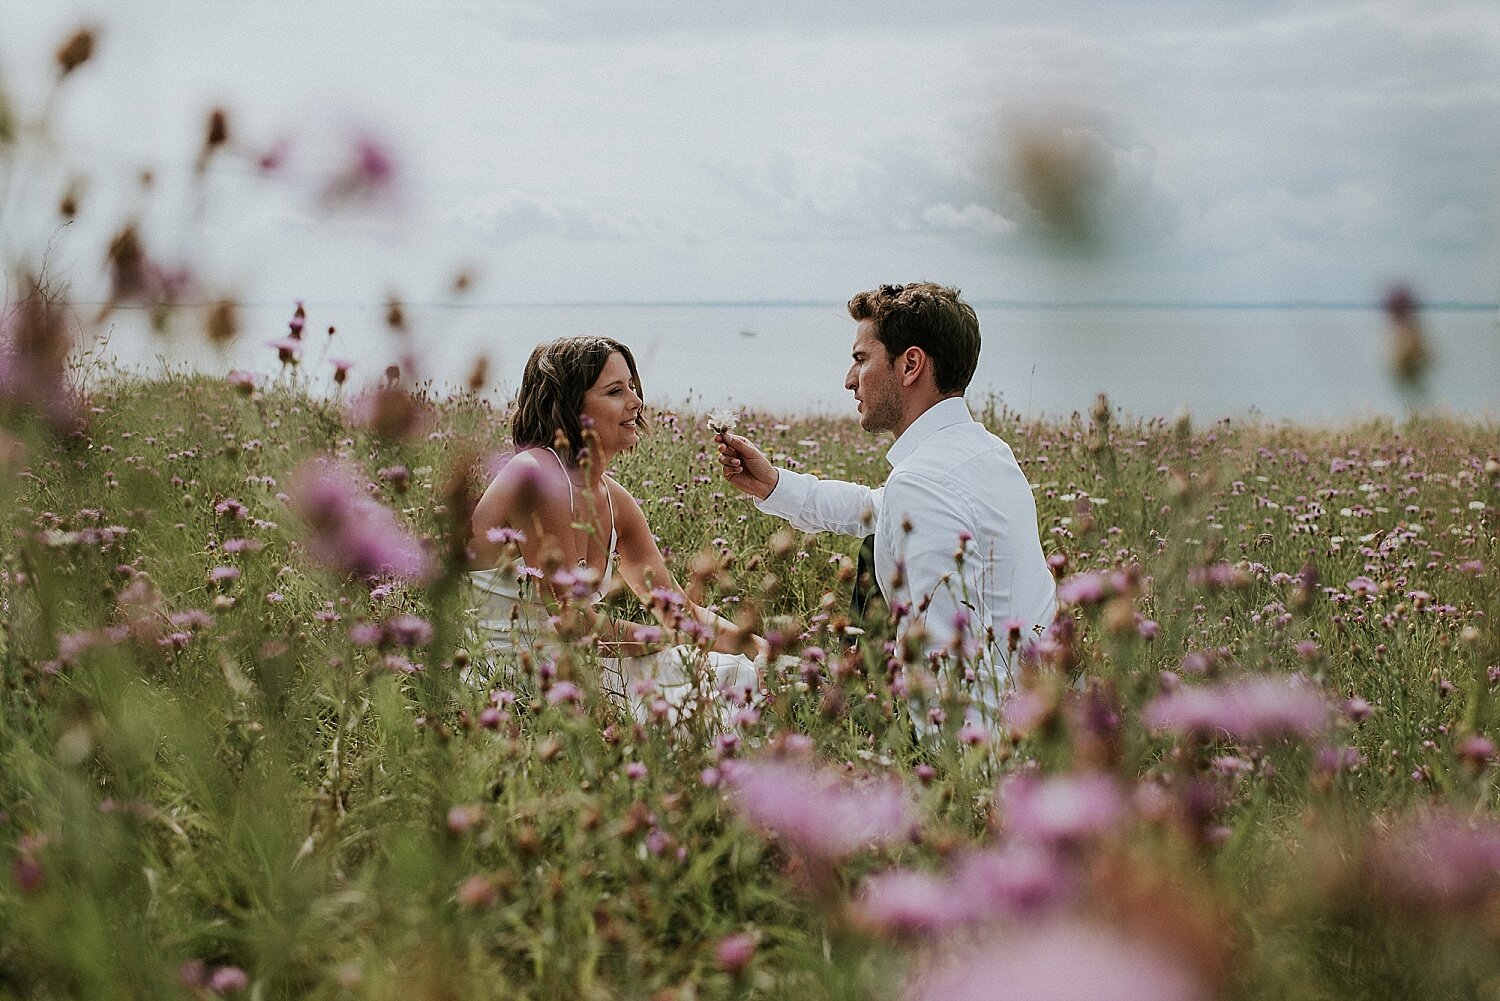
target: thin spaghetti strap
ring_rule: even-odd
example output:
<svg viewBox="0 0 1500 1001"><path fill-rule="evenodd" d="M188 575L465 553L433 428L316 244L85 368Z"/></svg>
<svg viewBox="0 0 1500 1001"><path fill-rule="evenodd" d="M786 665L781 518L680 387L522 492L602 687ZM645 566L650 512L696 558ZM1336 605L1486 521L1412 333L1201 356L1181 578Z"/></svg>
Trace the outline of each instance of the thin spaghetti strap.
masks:
<svg viewBox="0 0 1500 1001"><path fill-rule="evenodd" d="M546 450L550 452L558 462L561 469L564 474L564 480L567 485L569 496L570 515L574 510L573 489L571 478L568 474L567 468L560 456L552 447L547 446Z"/></svg>

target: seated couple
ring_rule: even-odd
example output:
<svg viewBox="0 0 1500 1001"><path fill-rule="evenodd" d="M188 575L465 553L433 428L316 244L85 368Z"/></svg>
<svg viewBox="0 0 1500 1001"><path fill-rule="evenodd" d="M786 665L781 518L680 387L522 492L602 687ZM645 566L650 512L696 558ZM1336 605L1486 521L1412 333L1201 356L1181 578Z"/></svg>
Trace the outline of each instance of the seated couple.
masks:
<svg viewBox="0 0 1500 1001"><path fill-rule="evenodd" d="M874 577L895 621L898 640L913 639L930 655L962 658L970 703L993 714L1008 683L1017 645L1048 627L1056 610L1053 581L1043 554L1032 492L1009 446L973 419L962 397L977 366L980 344L977 316L955 289L925 283L860 292L848 305L857 326L845 387L854 393L864 430L896 437L887 455L893 470L880 488L824 479L775 467L755 444L727 430L714 434L724 476L763 510L804 531L873 536ZM741 702L754 695L768 645L684 596L668 570L639 504L607 471L614 457L639 443L642 406L638 373L629 348L606 337L579 337L539 345L527 363L512 425L516 453L491 482L473 513L472 572L482 642L490 656L557 648L560 609L598 639L603 687L641 716L645 702L663 699L673 714L687 714L707 700ZM654 626L611 617L600 605L617 569L624 583L662 623ZM712 639L703 655L694 644L699 637Z"/></svg>

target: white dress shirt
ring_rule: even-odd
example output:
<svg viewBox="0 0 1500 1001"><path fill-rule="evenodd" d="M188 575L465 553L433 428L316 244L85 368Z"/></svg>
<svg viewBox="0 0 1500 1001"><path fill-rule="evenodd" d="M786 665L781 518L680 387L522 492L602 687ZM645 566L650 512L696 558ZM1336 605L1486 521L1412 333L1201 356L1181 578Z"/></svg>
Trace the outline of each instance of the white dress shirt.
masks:
<svg viewBox="0 0 1500 1001"><path fill-rule="evenodd" d="M910 610L900 623L902 634L920 621L926 630L926 650L954 653L961 643L967 659L993 676L979 681L976 699L993 710L1011 674L1006 640L1012 625L1019 627L1023 643L1050 625L1056 609L1054 581L1042 551L1034 497L1010 447L973 418L963 399L954 397L940 401L915 420L886 453L892 470L884 486L876 488L780 469L777 486L757 509L784 518L803 532L829 531L856 536L875 533L875 573L880 589L893 610L902 604Z"/></svg>

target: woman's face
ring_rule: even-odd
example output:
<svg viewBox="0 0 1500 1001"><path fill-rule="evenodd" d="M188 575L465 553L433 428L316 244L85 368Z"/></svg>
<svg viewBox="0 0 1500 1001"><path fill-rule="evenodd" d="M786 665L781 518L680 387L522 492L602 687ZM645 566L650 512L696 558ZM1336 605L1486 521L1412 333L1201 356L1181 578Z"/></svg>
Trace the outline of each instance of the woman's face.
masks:
<svg viewBox="0 0 1500 1001"><path fill-rule="evenodd" d="M642 408L642 402L629 366L620 352L611 352L595 383L584 394L582 416L591 420L601 450L610 455L632 448L640 438L639 421Z"/></svg>

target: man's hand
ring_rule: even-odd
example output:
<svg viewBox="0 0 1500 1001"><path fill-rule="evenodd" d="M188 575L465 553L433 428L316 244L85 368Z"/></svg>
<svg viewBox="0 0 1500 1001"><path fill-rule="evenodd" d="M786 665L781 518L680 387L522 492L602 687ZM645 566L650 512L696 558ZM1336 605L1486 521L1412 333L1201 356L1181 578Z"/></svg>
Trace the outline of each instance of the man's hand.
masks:
<svg viewBox="0 0 1500 1001"><path fill-rule="evenodd" d="M715 435L724 477L732 485L741 491L762 500L769 496L779 480L779 472L769 461L764 453L746 439L731 432L722 432Z"/></svg>

